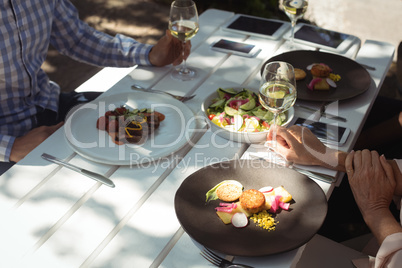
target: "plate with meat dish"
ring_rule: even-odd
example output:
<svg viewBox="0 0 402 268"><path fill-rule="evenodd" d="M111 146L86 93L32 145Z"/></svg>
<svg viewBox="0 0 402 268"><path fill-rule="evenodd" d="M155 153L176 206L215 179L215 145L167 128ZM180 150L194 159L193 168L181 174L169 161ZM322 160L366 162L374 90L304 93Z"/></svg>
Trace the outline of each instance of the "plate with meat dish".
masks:
<svg viewBox="0 0 402 268"><path fill-rule="evenodd" d="M274 61L284 61L289 63L295 68L303 70L306 72L305 78L297 81L297 98L302 100L315 101L337 101L352 98L365 92L369 87L372 81L371 77L367 70L354 60L335 54L316 51L306 51L293 51L284 53L270 58L263 66L262 71L266 63ZM323 90L313 90L309 89L309 85L312 81L313 77L308 67L315 63L318 63L328 65L332 70L332 72L340 76L340 80L336 82L336 87L329 87L329 89Z"/></svg>
<svg viewBox="0 0 402 268"><path fill-rule="evenodd" d="M170 155L184 146L192 136L195 125L193 118L193 112L181 102L163 94L159 94L140 92L133 92L113 95L97 99L74 109L67 117L64 127L67 142L74 151L86 158L99 163L118 165L136 165L151 162ZM122 107L130 112L137 111L135 125L131 119L127 122L118 134L100 129L98 119L102 118L110 111L118 110ZM147 118L146 123L141 125L137 122L139 118ZM111 116L108 123L112 123L112 118L120 120L120 116ZM156 122L157 118L156 113L163 116L163 120ZM140 133L138 127L142 129Z"/></svg>
<svg viewBox="0 0 402 268"><path fill-rule="evenodd" d="M252 257L266 256L289 251L302 246L312 238L323 224L327 213L327 202L325 194L317 183L307 177L293 170L264 161L256 160L234 160L213 164L205 167L188 176L182 183L175 195L175 209L177 217L184 230L197 242L206 247L226 255ZM250 220L244 228L237 228L231 224L224 224L221 218L217 216L216 207L220 206L222 201L218 199L206 202L206 193L212 188L225 180L235 180L243 185L244 192L250 189L259 189L269 186L276 187L281 186L293 196L288 210L278 212L275 216L276 225L274 230L265 230Z"/></svg>

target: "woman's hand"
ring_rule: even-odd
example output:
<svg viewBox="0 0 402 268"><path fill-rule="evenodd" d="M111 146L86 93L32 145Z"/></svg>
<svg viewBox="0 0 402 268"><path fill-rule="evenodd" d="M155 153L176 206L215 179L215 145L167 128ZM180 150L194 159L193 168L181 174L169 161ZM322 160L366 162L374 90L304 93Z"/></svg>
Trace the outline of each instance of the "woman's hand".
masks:
<svg viewBox="0 0 402 268"><path fill-rule="evenodd" d="M333 169L344 170L344 160L346 157L346 153L331 149L325 146L308 128L295 125L288 128L277 126L277 152L286 158L286 160L297 164L310 165L318 165ZM266 140L272 140L272 129L270 129Z"/></svg>
<svg viewBox="0 0 402 268"><path fill-rule="evenodd" d="M357 203L363 214L374 212L379 209L388 209L393 197L396 185L396 184L392 168L383 155L380 157L376 151L363 150L363 151L352 152L347 156L345 164L350 185Z"/></svg>
<svg viewBox="0 0 402 268"><path fill-rule="evenodd" d="M363 151L352 152L347 156L345 165L350 186L357 204L361 212L366 223L369 227L380 244L389 235L397 232L401 232L402 228L395 219L389 209L395 190L396 184L392 168L383 155L380 157L376 151L363 150Z"/></svg>
<svg viewBox="0 0 402 268"><path fill-rule="evenodd" d="M181 41L171 35L170 31L166 29L166 35L161 38L157 43L151 50L149 54L149 59L151 63L155 66L163 66L171 64L178 65L185 59L189 56L191 49L191 41L186 41L184 49L184 59L183 56L183 45Z"/></svg>

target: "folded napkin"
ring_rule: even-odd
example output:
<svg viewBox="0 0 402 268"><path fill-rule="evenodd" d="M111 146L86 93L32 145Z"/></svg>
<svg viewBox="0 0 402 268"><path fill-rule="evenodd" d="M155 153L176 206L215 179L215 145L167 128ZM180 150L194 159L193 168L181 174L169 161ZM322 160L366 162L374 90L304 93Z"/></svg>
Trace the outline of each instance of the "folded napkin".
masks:
<svg viewBox="0 0 402 268"><path fill-rule="evenodd" d="M275 163L281 164L281 160L283 160L274 153L273 153L267 149L269 148L263 143L259 144L251 144L249 148L246 151L241 158L242 159L249 159L262 158ZM331 170L330 169L318 166L311 166L294 164L295 167L306 170L323 174L328 175L334 177L336 177L337 173L337 171Z"/></svg>

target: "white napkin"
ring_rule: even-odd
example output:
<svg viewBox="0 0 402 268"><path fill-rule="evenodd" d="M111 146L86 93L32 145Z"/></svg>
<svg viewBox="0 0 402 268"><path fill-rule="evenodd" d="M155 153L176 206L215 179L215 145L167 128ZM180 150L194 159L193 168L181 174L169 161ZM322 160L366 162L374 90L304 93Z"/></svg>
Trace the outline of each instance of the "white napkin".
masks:
<svg viewBox="0 0 402 268"><path fill-rule="evenodd" d="M277 158L274 153L270 152L266 146L262 143L263 144L251 144L244 154L242 155L241 159L255 159L256 157L263 158L267 160L273 159L273 162L278 161L274 159L276 158ZM295 164L294 166L299 168L302 169L327 175L334 177L336 177L337 173L337 171L318 166L313 166L301 165Z"/></svg>

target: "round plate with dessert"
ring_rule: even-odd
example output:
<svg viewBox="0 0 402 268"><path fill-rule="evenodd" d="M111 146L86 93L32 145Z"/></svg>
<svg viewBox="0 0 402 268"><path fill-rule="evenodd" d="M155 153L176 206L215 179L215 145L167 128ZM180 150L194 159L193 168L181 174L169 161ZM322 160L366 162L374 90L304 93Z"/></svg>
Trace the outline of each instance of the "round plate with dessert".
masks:
<svg viewBox="0 0 402 268"><path fill-rule="evenodd" d="M371 83L371 77L367 70L354 60L335 54L316 51L304 51L292 51L277 55L268 60L264 65L269 62L276 61L284 61L289 63L298 71L300 79L297 82L297 98L302 100L315 101L333 101L342 100L354 97L361 94L367 90ZM314 64L318 64L319 67L328 66L334 75L338 75L339 80L333 84L326 83L327 78L313 80L318 77L315 77L314 68L312 73L311 67ZM300 70L304 71L306 75L300 75ZM316 84L317 89L312 88L312 84Z"/></svg>

